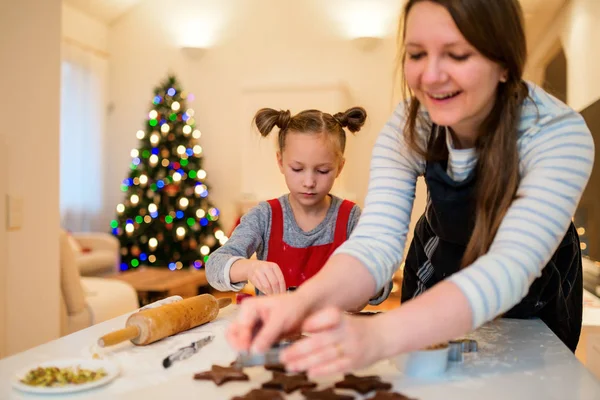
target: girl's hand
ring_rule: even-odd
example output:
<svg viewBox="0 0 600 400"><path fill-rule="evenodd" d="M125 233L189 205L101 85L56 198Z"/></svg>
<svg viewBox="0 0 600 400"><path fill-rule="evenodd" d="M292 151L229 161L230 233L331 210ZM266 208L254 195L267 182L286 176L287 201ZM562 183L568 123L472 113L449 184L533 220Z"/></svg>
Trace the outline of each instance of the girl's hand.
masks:
<svg viewBox="0 0 600 400"><path fill-rule="evenodd" d="M367 318L347 316L337 308L327 308L313 314L306 319L302 326L302 332L312 334L307 338L299 341L283 351L281 355L281 360L290 371L306 371L312 377L338 373L342 373L368 366L386 356L381 336L390 333L378 327L381 319L377 316Z"/></svg>
<svg viewBox="0 0 600 400"><path fill-rule="evenodd" d="M250 349L257 352L263 352L269 349L271 345L284 335L295 332L301 325L309 310L310 304L297 292L286 294L248 298L241 304L238 316L230 325L226 334L229 344L238 351L246 351Z"/></svg>
<svg viewBox="0 0 600 400"><path fill-rule="evenodd" d="M286 287L285 280L280 268L276 263L265 261L254 261L248 271L248 281L264 294L269 295L278 294L286 292Z"/></svg>

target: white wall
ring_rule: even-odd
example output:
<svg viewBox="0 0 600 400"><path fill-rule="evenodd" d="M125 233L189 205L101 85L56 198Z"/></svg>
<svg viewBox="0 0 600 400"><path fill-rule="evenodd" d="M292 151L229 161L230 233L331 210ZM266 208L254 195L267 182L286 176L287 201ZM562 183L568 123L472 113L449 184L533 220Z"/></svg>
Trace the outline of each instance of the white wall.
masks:
<svg viewBox="0 0 600 400"><path fill-rule="evenodd" d="M172 0L166 8L164 1L146 0L110 27L109 50L111 55L109 96L112 110L108 118L107 128L108 148L104 218L107 226L115 214L114 207L123 199L118 185L127 175L131 149L137 146L135 132L142 127L148 111L153 88L172 70L179 76L184 88L195 94L194 108L198 127L203 133L201 141L208 178L212 191L209 197L222 211L222 221L227 229L234 220L236 204L244 185L241 176L244 169L241 144L244 140L251 122L245 115L243 93L248 87L277 86L323 86L340 84L349 87L350 103L364 106L370 115L365 129L349 139L343 189L354 196L361 205L366 192L371 148L377 134L389 116L392 108L392 90L395 49L395 28L401 2L394 0L369 0L367 9L384 16L373 27L385 30L387 38L371 52L362 52L348 38L348 28L363 26L357 23L340 23L355 18L369 19L367 14L352 6L360 5L358 1L332 1L228 0L216 2L205 0ZM213 44L199 61L183 56L179 46L212 39ZM206 34L216 25L220 26L216 35Z"/></svg>
<svg viewBox="0 0 600 400"><path fill-rule="evenodd" d="M10 121L3 124L2 133L8 143L9 152L4 154L4 173L9 175L8 195L23 199L23 217L21 229L8 232L8 254L2 254L2 258L7 259L7 265L0 262L7 285L0 295L5 306L6 314L0 326L4 332L6 353L11 354L59 337L59 324L58 203L59 86L60 82L60 34L61 4L59 0L21 0L3 4L0 20L0 86L4 95L0 97L0 108L10 114Z"/></svg>
<svg viewBox="0 0 600 400"><path fill-rule="evenodd" d="M6 327L7 319L7 298L5 294L7 292L8 254L8 232L6 228L7 224L7 213L5 212L7 204L6 203L8 192L8 174L0 174L0 359L6 356L6 335L7 331ZM10 151L6 140L5 140L3 131L0 131L0 146L5 152Z"/></svg>
<svg viewBox="0 0 600 400"><path fill-rule="evenodd" d="M62 5L62 18L61 29L63 39L69 40L73 40L82 45L101 52L108 52L108 26L104 23L90 17L86 14L64 3Z"/></svg>
<svg viewBox="0 0 600 400"><path fill-rule="evenodd" d="M549 28L545 36L531 52L526 73L529 78L539 83L543 80L543 71L546 65L552 58L562 43L567 61L567 103L576 110L581 111L600 97L600 53L599 49L600 37L600 0L572 0L563 9Z"/></svg>

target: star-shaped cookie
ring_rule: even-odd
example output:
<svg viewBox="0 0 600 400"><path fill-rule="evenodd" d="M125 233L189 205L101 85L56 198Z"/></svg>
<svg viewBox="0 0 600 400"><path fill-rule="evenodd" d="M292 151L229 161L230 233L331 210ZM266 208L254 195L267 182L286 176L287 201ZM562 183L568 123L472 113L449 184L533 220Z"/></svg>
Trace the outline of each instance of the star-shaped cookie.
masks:
<svg viewBox="0 0 600 400"><path fill-rule="evenodd" d="M249 377L239 369L231 367L224 367L216 365L213 365L210 371L201 372L194 375L194 380L212 380L215 384L219 386L229 381L248 381Z"/></svg>
<svg viewBox="0 0 600 400"><path fill-rule="evenodd" d="M311 390L303 390L302 393L306 400L353 400L355 396L336 394L333 388L329 388L324 390L319 391Z"/></svg>
<svg viewBox="0 0 600 400"><path fill-rule="evenodd" d="M263 383L262 387L270 389L276 389L284 391L286 393L291 393L299 389L315 388L317 384L308 380L307 375L303 373L286 375L286 374L278 372L273 372L273 377L270 381Z"/></svg>
<svg viewBox="0 0 600 400"><path fill-rule="evenodd" d="M259 389L255 389L242 396L235 396L230 400L285 400L281 393L275 390Z"/></svg>
<svg viewBox="0 0 600 400"><path fill-rule="evenodd" d="M335 385L336 388L352 389L359 393L364 394L376 390L388 390L392 388L392 385L386 382L382 382L380 376L364 376L360 377L352 374L346 374L343 381L337 382Z"/></svg>
<svg viewBox="0 0 600 400"><path fill-rule="evenodd" d="M374 396L367 399L368 400L416 400L418 399L410 398L400 393L395 392L377 391Z"/></svg>

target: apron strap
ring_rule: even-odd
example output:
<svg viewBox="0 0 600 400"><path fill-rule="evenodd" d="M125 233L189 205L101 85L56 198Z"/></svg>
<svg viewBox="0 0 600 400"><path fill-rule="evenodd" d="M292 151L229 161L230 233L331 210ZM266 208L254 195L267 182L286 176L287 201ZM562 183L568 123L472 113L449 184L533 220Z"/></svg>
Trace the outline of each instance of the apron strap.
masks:
<svg viewBox="0 0 600 400"><path fill-rule="evenodd" d="M283 213L281 205L278 199L272 199L267 201L271 208L271 227L269 241L269 247L268 252L273 252L281 248L281 244L283 240Z"/></svg>
<svg viewBox="0 0 600 400"><path fill-rule="evenodd" d="M338 210L338 212L335 230L333 243L335 248L339 247L347 238L347 228L350 215L351 211L356 204L348 200L343 200Z"/></svg>

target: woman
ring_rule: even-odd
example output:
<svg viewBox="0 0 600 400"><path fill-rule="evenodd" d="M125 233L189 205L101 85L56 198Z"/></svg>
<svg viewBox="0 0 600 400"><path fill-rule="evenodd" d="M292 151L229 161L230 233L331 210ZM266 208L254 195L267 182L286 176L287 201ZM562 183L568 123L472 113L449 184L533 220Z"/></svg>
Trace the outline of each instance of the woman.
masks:
<svg viewBox="0 0 600 400"><path fill-rule="evenodd" d="M399 106L381 133L373 150L369 190L363 215L349 240L336 251L321 271L294 294L245 303L228 333L229 342L238 349L264 350L282 333L299 328L314 334L284 351L282 360L290 370L306 370L312 375L335 373L367 366L377 360L461 336L495 317L542 318L573 352L577 344L581 323L582 302L581 257L577 233L570 222L593 167L594 145L589 131L580 115L537 87L522 80L526 51L522 14L518 0L409 0L404 9L402 54L404 79L409 89L408 103ZM419 220L405 263L402 307L368 319L345 316L341 311L363 303L389 280L400 263L413 202L416 178L423 175L429 191L425 215ZM250 335L257 321L263 324L255 338Z"/></svg>

